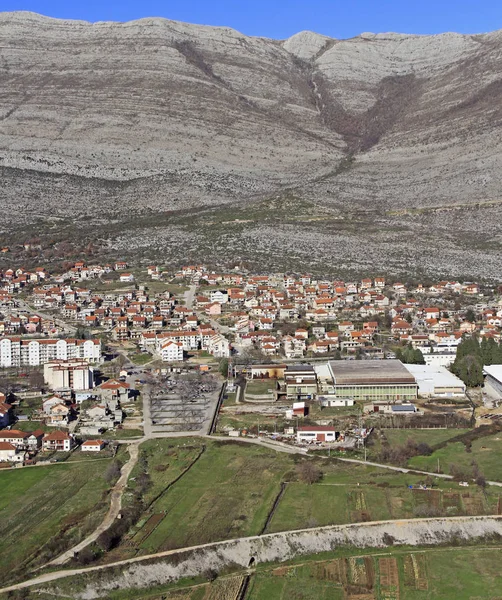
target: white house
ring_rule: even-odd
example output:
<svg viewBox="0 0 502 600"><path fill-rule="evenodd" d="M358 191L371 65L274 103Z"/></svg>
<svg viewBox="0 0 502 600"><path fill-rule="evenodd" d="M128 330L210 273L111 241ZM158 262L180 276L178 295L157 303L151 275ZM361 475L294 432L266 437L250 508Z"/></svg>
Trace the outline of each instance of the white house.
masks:
<svg viewBox="0 0 502 600"><path fill-rule="evenodd" d="M183 361L183 345L179 342L175 342L170 340L161 345L160 354L163 362L178 362Z"/></svg>
<svg viewBox="0 0 502 600"><path fill-rule="evenodd" d="M225 290L214 290L210 292L210 299L211 303L215 302L220 304L224 304L228 302L228 292Z"/></svg>
<svg viewBox="0 0 502 600"><path fill-rule="evenodd" d="M84 442L83 443L81 447L81 451L90 452L98 452L105 448L105 442L102 440L88 440Z"/></svg>
<svg viewBox="0 0 502 600"><path fill-rule="evenodd" d="M332 442L336 441L336 431L334 427L330 426L306 426L297 428L297 443L316 442Z"/></svg>
<svg viewBox="0 0 502 600"><path fill-rule="evenodd" d="M327 395L323 396L318 397L321 407L348 407L354 405L354 399L350 398L339 397L331 395Z"/></svg>
<svg viewBox="0 0 502 600"><path fill-rule="evenodd" d="M25 457L25 452L18 452L16 447L12 444L8 442L0 442L0 462L23 462Z"/></svg>

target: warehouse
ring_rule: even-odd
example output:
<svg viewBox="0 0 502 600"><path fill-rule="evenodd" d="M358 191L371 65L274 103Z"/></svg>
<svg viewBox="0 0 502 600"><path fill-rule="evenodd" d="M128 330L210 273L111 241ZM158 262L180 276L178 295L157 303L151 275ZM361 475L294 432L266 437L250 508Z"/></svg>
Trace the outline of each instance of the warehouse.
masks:
<svg viewBox="0 0 502 600"><path fill-rule="evenodd" d="M498 399L502 399L502 365L499 364L495 365L485 366L483 371L485 375L485 390L488 395L493 398Z"/></svg>
<svg viewBox="0 0 502 600"><path fill-rule="evenodd" d="M465 396L466 386L461 380L442 366L406 364L405 366L408 370L416 379L418 386L418 395L423 398L429 398L433 397L444 398L456 398Z"/></svg>
<svg viewBox="0 0 502 600"><path fill-rule="evenodd" d="M415 378L399 360L359 361L354 360L350 361L344 360L340 361L329 361L328 365L332 376L334 394L341 397L364 401L375 401L379 400L396 401L412 401L416 399L418 388Z"/></svg>

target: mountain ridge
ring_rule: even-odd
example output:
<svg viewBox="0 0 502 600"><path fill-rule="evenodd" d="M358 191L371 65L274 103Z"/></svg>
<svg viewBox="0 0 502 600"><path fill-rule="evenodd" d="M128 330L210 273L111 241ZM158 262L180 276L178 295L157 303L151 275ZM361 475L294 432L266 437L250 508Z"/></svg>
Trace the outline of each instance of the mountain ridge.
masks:
<svg viewBox="0 0 502 600"><path fill-rule="evenodd" d="M366 33L343 41L304 30L283 41L246 36L230 28L188 24L152 17L127 23L64 21L31 13L0 13L0 173L5 184L0 192L0 234L8 240L45 218L70 219L76 206L86 222L80 229L82 243L94 235L97 222L121 222L149 261L163 254L161 249L137 237L129 218L148 210L159 213L156 232L182 239L192 225L179 221L179 210L195 215L201 206L234 214L238 222L251 205L272 206L278 197L284 205L302 207L298 215L284 214L280 223L272 208L255 217L244 231L240 226L222 232L199 221L190 251L195 258L203 253L216 264L229 259L222 239L230 242L236 256L250 257L249 238L251 229L259 246L269 222L273 222L278 243L266 239L267 257L271 252L294 269L296 264L281 237L294 225L298 242L311 247L311 258L298 258L298 268L321 261L367 267L367 258L358 255L357 245L372 245L376 270L397 271L408 268L454 275L460 270L489 275L500 244L500 157L502 31L470 35L447 33L434 36ZM440 211L463 213L455 230ZM103 231L106 247L113 250L117 235ZM414 257L412 266L403 265L402 246ZM430 247L435 260L421 258L419 248ZM166 225L161 215L177 213ZM445 248L451 259L440 261ZM166 258L174 260L174 253L166 250ZM393 234L399 228L401 240Z"/></svg>

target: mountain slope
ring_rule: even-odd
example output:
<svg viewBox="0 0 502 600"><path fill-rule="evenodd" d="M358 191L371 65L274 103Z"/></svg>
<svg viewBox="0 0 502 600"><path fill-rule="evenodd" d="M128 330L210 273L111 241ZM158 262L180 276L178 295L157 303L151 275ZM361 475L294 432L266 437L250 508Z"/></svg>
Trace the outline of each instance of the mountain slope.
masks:
<svg viewBox="0 0 502 600"><path fill-rule="evenodd" d="M0 214L6 244L26 234L61 240L70 235L82 245L98 240L103 252L137 253L146 260L200 258L223 264L244 260L267 268L358 269L493 276L500 244L500 150L502 34L419 36L392 34L365 34L349 40L337 40L304 31L283 42L247 37L231 29L198 26L151 18L122 24L60 21L29 13L0 13Z"/></svg>

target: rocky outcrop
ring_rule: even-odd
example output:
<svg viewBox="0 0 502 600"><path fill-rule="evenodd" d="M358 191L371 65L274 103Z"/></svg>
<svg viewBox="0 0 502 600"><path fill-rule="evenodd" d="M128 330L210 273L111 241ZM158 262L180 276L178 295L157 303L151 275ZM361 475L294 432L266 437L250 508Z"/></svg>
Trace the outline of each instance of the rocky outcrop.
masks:
<svg viewBox="0 0 502 600"><path fill-rule="evenodd" d="M451 256L458 251L464 257L445 266L443 273L454 275L470 261L465 242L482 251L472 270L477 273L501 247L497 234L486 248L475 227L469 228L470 213L461 214L458 240L436 210L482 210L475 218L489 229L500 216L500 154L502 34L422 36L366 33L349 40L335 40L305 30L282 42L245 36L228 28L206 27L153 18L125 23L95 23L55 20L31 13L0 13L0 172L3 182L0 197L0 235L47 217L69 219L77 212L89 222L99 206L101 221L121 219L125 208L128 218L145 210L157 212L226 205L238 210L247 203L289 193L331 214L335 221L317 225L320 235L349 235L357 247L363 230L375 245L386 231L413 229L416 248L441 242ZM377 268L400 269L393 256L398 249L380 247ZM378 225L376 235L363 225L353 228L354 216L363 214ZM297 228L302 236L311 234L304 220ZM232 243L244 249L245 240L239 235ZM217 260L222 254L216 247L209 258ZM401 214L412 209L417 219ZM350 253L348 263L358 258Z"/></svg>

